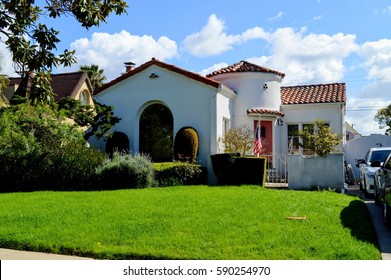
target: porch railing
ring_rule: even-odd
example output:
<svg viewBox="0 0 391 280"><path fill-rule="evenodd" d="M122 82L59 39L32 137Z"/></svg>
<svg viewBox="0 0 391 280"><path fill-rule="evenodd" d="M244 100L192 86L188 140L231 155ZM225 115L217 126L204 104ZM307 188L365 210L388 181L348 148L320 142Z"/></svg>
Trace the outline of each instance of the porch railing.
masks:
<svg viewBox="0 0 391 280"><path fill-rule="evenodd" d="M278 186L287 187L288 182L287 161L287 155L285 154L269 154L260 156L265 157L267 158L267 165L266 182L266 186Z"/></svg>

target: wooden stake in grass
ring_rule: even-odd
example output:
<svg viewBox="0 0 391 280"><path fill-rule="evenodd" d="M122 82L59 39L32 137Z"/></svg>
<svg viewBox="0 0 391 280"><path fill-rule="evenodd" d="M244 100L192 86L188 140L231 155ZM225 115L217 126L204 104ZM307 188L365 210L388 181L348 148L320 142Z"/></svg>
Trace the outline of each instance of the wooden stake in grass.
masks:
<svg viewBox="0 0 391 280"><path fill-rule="evenodd" d="M287 217L286 218L286 219L291 220L307 220L307 216L306 215L302 217L295 216Z"/></svg>

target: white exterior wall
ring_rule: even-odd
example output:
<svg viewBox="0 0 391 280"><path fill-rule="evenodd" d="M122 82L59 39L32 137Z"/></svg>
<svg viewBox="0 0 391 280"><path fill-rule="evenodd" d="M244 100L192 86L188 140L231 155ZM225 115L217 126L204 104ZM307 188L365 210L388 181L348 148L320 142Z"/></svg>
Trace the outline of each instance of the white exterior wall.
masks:
<svg viewBox="0 0 391 280"><path fill-rule="evenodd" d="M282 153L288 153L288 136L287 125L292 124L304 124L313 123L317 119L323 120L324 122L329 123L333 133L343 136L345 127L344 122L345 124L345 109L343 103L331 103L329 104L314 104L292 105L283 105L281 108L283 113L285 114L283 118L284 122L284 126L283 132L281 135L281 145ZM345 142L345 137L343 137L341 141L342 141L338 148L342 153L342 148Z"/></svg>
<svg viewBox="0 0 391 280"><path fill-rule="evenodd" d="M222 137L223 137L225 131L223 130L225 129L224 124L224 120L226 120L230 123L228 128L232 128L233 118L233 106L234 98L237 96L225 94L222 92L216 96L217 107L216 108L217 111L216 116L217 116L216 121L216 135L217 139L216 141ZM221 149L220 145L217 146L217 151L215 152L223 152Z"/></svg>
<svg viewBox="0 0 391 280"><path fill-rule="evenodd" d="M281 77L278 75L270 73L250 72L240 72L234 73L220 74L216 76L213 76L213 79L221 82L237 93L237 94L233 108L233 114L234 120L233 127L238 127L249 123L249 119L247 115L247 110L253 108L266 108L276 110L280 110L281 101L280 90ZM267 83L267 89L262 88Z"/></svg>
<svg viewBox="0 0 391 280"><path fill-rule="evenodd" d="M171 111L174 121L174 137L179 129L185 126L189 126L193 127L197 130L199 137L199 163L206 166L210 154L216 152L216 144L213 145L213 139L217 138L216 133L217 127L216 116L217 112L216 107L216 95L218 90L214 87L201 83L155 65L152 66L108 88L96 96L97 101L113 106L115 115L121 118L121 120L112 131L120 131L124 133L128 136L130 144L130 149L134 152L139 151L139 119L144 109L149 105L156 103L164 104ZM159 78L150 79L149 77L153 73L157 74ZM227 113L223 109L222 116ZM102 150L102 143L100 147Z"/></svg>

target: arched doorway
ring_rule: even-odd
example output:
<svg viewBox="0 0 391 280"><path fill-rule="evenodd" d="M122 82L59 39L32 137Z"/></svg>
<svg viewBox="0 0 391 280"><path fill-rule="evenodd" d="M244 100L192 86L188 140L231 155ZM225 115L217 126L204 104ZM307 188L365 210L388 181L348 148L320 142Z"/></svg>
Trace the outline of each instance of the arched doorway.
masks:
<svg viewBox="0 0 391 280"><path fill-rule="evenodd" d="M173 116L170 110L164 104L152 104L145 108L140 117L139 134L140 152L151 156L152 161L157 162L172 161L173 157Z"/></svg>

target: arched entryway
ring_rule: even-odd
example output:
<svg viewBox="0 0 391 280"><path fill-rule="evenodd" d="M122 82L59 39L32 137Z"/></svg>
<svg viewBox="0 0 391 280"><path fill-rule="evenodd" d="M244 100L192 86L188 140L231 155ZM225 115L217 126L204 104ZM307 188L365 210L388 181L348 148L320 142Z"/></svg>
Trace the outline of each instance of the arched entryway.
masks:
<svg viewBox="0 0 391 280"><path fill-rule="evenodd" d="M156 103L145 108L140 117L139 132L139 142L140 152L151 156L152 161L157 162L172 161L173 157L173 116L170 110L165 105Z"/></svg>

